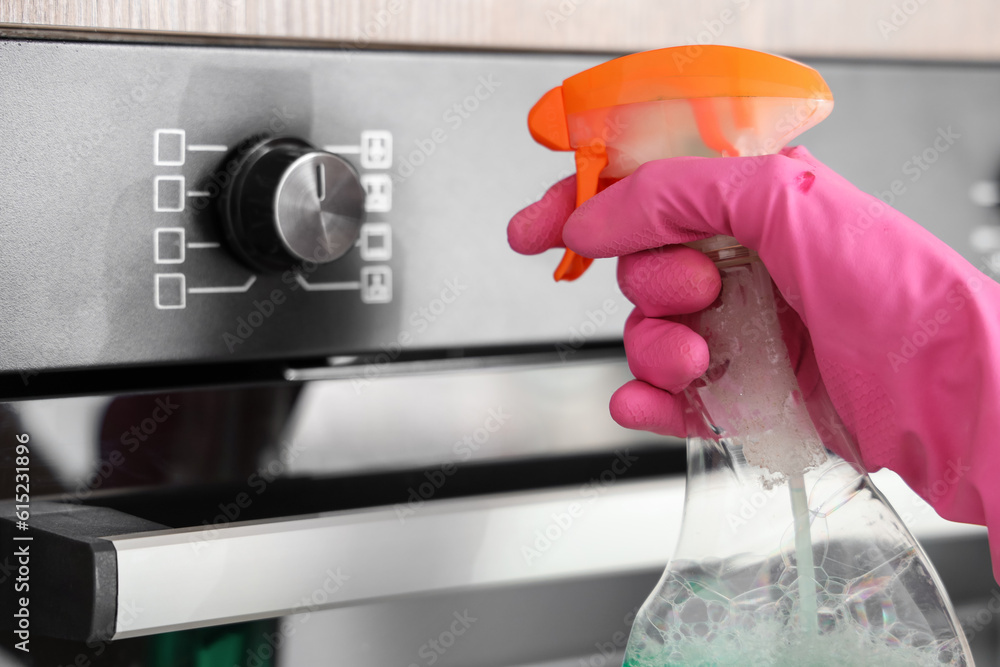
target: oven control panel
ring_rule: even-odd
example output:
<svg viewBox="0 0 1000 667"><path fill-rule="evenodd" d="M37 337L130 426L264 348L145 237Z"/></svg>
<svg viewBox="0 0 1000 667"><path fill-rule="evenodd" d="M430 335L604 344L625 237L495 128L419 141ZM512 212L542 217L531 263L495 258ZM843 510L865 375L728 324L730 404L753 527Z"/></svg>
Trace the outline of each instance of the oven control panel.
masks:
<svg viewBox="0 0 1000 667"><path fill-rule="evenodd" d="M597 59L576 57L545 58L545 73L537 72L538 58L525 56L235 48L0 40L0 208L4 216L0 270L0 372L336 356L510 346L571 346L618 339L628 309L614 282L613 261L574 285L556 285L550 277L559 253L525 259L506 247L505 222L572 167L571 160L537 146L526 133L526 112L549 85Z"/></svg>

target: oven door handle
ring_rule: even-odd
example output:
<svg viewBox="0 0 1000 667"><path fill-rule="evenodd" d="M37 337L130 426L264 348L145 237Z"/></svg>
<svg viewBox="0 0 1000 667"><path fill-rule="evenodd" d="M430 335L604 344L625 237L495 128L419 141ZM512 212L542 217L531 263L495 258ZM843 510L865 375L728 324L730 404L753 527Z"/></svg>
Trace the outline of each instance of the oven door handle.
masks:
<svg viewBox="0 0 1000 667"><path fill-rule="evenodd" d="M57 503L33 504L31 554L51 554L32 566L32 599L51 601L49 607L32 606L32 628L40 634L85 641L101 641L299 613L403 596L662 569L673 551L680 521L685 481L678 477L458 498L194 528L171 529L110 509ZM0 504L0 532L6 544L16 532L12 504Z"/></svg>

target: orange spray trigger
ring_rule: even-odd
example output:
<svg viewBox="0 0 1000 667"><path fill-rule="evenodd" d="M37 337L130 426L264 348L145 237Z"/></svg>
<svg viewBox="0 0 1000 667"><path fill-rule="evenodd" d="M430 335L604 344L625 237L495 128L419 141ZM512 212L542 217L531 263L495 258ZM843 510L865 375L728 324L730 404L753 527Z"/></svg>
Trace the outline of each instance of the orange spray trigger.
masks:
<svg viewBox="0 0 1000 667"><path fill-rule="evenodd" d="M562 151L574 150L570 143L568 123L563 98L563 87L559 86L548 91L534 106L529 113L528 124L532 137L539 143L553 150ZM576 199L577 207L596 194L598 190L600 173L608 163L604 142L600 140L596 140L575 149L577 190ZM581 276L594 260L581 256L571 250L566 250L564 256L553 274L556 281L572 281Z"/></svg>
<svg viewBox="0 0 1000 667"><path fill-rule="evenodd" d="M577 149L575 155L576 167L576 207L580 206L599 191L600 179L600 174L608 164L608 160L603 143L594 141L593 145ZM561 261L554 274L555 280L573 281L580 277L592 263L594 259L581 256L571 250L567 249Z"/></svg>
<svg viewBox="0 0 1000 667"><path fill-rule="evenodd" d="M576 152L577 207L606 186L631 174L640 164L652 160L681 156L730 157L776 153L795 137L823 120L833 108L832 92L817 71L796 61L747 49L717 45L703 45L695 57L686 45L623 56L576 74L543 95L529 112L528 123L532 138L551 150ZM568 249L555 273L556 280L575 280L593 261Z"/></svg>
<svg viewBox="0 0 1000 667"><path fill-rule="evenodd" d="M554 273L554 277L557 282L563 280L570 281L575 280L583 274L593 261L593 259L584 257L570 250L566 250L561 260Z"/></svg>

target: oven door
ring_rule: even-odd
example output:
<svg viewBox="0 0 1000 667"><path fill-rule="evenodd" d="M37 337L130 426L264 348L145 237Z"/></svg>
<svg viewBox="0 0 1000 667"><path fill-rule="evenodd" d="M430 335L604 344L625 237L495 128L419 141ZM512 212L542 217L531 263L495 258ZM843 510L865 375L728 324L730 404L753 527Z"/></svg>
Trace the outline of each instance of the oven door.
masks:
<svg viewBox="0 0 1000 667"><path fill-rule="evenodd" d="M0 503L0 541L24 551L31 607L30 636L35 653L60 662L82 654L95 664L119 664L135 656L232 641L261 660L270 651L278 664L319 665L332 654L354 664L518 665L620 659L632 616L656 582L675 546L684 499L685 453L681 442L621 430L606 417L605 396L629 374L623 363L612 361L548 368L499 369L382 378L374 394L350 403L351 381L316 381L290 392L287 386L3 403L5 437L27 432L39 491L25 520L15 500ZM957 606L973 619L988 601L991 571L984 529L946 523L893 476L880 473L876 481L908 521L938 566ZM143 416L162 406L177 406L173 414L148 436L142 430ZM991 618L972 637L977 651L990 651L997 635ZM73 462L80 432L94 432L93 460ZM146 438L133 452L119 446L133 423ZM367 413L374 404L394 418L374 425ZM482 407L456 412L452 406L472 395ZM4 597L8 619L16 614L14 595ZM437 401L409 399L420 386ZM17 581L15 558L7 584ZM195 432L213 443L190 441Z"/></svg>

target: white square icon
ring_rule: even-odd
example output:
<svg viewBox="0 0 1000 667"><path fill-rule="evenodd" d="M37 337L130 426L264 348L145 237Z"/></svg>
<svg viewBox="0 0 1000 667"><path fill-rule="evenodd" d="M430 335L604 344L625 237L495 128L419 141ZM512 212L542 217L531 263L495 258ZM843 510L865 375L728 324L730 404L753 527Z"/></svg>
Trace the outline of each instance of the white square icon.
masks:
<svg viewBox="0 0 1000 667"><path fill-rule="evenodd" d="M392 255L392 243L391 228L388 223L366 223L361 226L359 244L360 258L365 261L388 261Z"/></svg>
<svg viewBox="0 0 1000 667"><path fill-rule="evenodd" d="M361 132L361 167L368 169L387 169L391 167L392 161L392 133L384 130L366 130Z"/></svg>
<svg viewBox="0 0 1000 667"><path fill-rule="evenodd" d="M365 303L389 303L392 298L392 279L391 268L387 266L375 266L361 268L361 300Z"/></svg>
<svg viewBox="0 0 1000 667"><path fill-rule="evenodd" d="M154 133L154 166L180 166L184 164L186 147L186 138L184 129L157 129Z"/></svg>
<svg viewBox="0 0 1000 667"><path fill-rule="evenodd" d="M186 287L184 274L177 273L173 274L159 273L155 275L155 305L157 309L183 309L186 305Z"/></svg>
<svg viewBox="0 0 1000 667"><path fill-rule="evenodd" d="M390 175L382 173L374 174L370 173L360 175L360 180L365 192L365 212L390 212L392 205L392 181Z"/></svg>
<svg viewBox="0 0 1000 667"><path fill-rule="evenodd" d="M154 232L154 259L156 264L179 264L185 261L185 230L181 228L157 228Z"/></svg>
<svg viewBox="0 0 1000 667"><path fill-rule="evenodd" d="M180 212L184 210L185 200L185 181L184 176L157 176L154 180L154 212Z"/></svg>

